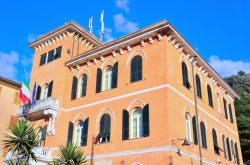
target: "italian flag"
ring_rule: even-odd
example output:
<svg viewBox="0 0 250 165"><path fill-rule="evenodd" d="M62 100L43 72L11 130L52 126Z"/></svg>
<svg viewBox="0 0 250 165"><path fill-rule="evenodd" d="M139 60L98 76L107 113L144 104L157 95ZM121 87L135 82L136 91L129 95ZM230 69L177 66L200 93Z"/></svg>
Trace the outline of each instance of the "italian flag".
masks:
<svg viewBox="0 0 250 165"><path fill-rule="evenodd" d="M30 95L30 91L28 83L26 79L22 82L22 86L19 94L19 98L22 100L23 104L27 104L29 101Z"/></svg>

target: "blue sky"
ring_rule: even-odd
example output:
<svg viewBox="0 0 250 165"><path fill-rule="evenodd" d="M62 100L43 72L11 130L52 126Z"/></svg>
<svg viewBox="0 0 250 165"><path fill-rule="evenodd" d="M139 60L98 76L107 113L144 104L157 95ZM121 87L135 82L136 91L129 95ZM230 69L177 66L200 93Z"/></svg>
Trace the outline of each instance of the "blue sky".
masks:
<svg viewBox="0 0 250 165"><path fill-rule="evenodd" d="M128 0L111 0L107 1L89 0L54 1L50 0L45 0L37 2L28 0L19 1L9 0L1 2L0 9L0 18L1 22L0 35L0 75L7 77L14 80L22 81L24 77L24 67L30 73L32 62L33 51L26 45L40 35L50 31L68 21L73 20L87 28L89 17L93 16L94 20L93 24L94 28L94 34L98 35L100 27L99 19L101 10L105 10L105 30L106 32L105 41L109 41L164 19L168 20L191 44L223 77L234 74L241 70L246 72L250 72L250 55L249 51L250 25L250 0L241 0L237 1L233 0L180 0L176 1L172 0L156 0L150 1Z"/></svg>

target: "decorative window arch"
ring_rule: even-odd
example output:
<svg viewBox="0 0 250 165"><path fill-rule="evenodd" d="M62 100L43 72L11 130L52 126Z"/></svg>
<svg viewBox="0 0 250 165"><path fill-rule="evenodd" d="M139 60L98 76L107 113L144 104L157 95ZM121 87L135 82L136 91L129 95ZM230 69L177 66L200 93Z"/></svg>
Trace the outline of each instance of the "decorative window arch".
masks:
<svg viewBox="0 0 250 165"><path fill-rule="evenodd" d="M143 133L143 116L142 111L144 111L140 108L136 108L132 113L131 124L132 122L132 127L131 132L132 138L138 138L142 137Z"/></svg>
<svg viewBox="0 0 250 165"><path fill-rule="evenodd" d="M78 94L78 98L86 96L87 86L87 82L88 78L86 74L83 74L80 79L79 84Z"/></svg>
<svg viewBox="0 0 250 165"><path fill-rule="evenodd" d="M183 84L186 88L190 89L191 86L189 82L188 75L187 64L186 66L185 62L182 62L182 74Z"/></svg>
<svg viewBox="0 0 250 165"><path fill-rule="evenodd" d="M136 57L135 55L131 61L130 74L130 82L136 82L142 80L142 57L140 55L136 55Z"/></svg>
<svg viewBox="0 0 250 165"><path fill-rule="evenodd" d="M215 130L216 129L212 129L213 145L214 147L214 152L217 154L219 154L219 148L217 138L217 134Z"/></svg>
<svg viewBox="0 0 250 165"><path fill-rule="evenodd" d="M189 113L186 113L185 116L186 132L186 139L191 142L192 141L191 128L191 121Z"/></svg>
<svg viewBox="0 0 250 165"><path fill-rule="evenodd" d="M195 123L197 123L195 115L194 117L193 115L192 120L193 134L193 138L195 146L196 145L198 145L198 137L197 128L197 124Z"/></svg>
<svg viewBox="0 0 250 165"><path fill-rule="evenodd" d="M213 103L212 92L210 85L207 85L207 89L208 97L209 104L212 108L213 107Z"/></svg>
<svg viewBox="0 0 250 165"><path fill-rule="evenodd" d="M100 132L98 136L98 141L101 143L109 142L110 141L110 137L111 123L111 118L109 114L105 113L106 114L103 114L100 120Z"/></svg>
<svg viewBox="0 0 250 165"><path fill-rule="evenodd" d="M206 134L206 129L204 124L201 120L200 124L201 134L202 147L206 149L207 149L207 145Z"/></svg>
<svg viewBox="0 0 250 165"><path fill-rule="evenodd" d="M198 74L197 73L195 77L196 81L196 92L198 97L201 98L202 98L202 93L201 86L201 82L200 78Z"/></svg>
<svg viewBox="0 0 250 165"><path fill-rule="evenodd" d="M74 143L78 146L86 146L87 144L88 127L88 126L88 118L86 119L83 121L84 120L79 120L76 126L75 130L75 134Z"/></svg>

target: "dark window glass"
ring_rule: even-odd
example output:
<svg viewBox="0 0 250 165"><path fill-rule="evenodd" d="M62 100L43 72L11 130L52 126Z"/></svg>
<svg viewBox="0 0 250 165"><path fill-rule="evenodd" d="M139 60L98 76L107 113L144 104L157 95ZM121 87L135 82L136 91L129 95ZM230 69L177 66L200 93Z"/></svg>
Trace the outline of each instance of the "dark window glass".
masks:
<svg viewBox="0 0 250 165"><path fill-rule="evenodd" d="M129 114L127 110L123 110L122 125L122 140L128 140L129 138Z"/></svg>
<svg viewBox="0 0 250 165"><path fill-rule="evenodd" d="M214 151L216 154L219 154L219 148L217 140L217 135L215 129L213 129L212 132L213 139Z"/></svg>
<svg viewBox="0 0 250 165"><path fill-rule="evenodd" d="M102 78L102 71L99 67L97 70L96 86L96 93L97 93L101 92Z"/></svg>
<svg viewBox="0 0 250 165"><path fill-rule="evenodd" d="M201 135L202 145L203 148L207 149L206 133L206 129L204 123L202 122L200 122Z"/></svg>
<svg viewBox="0 0 250 165"><path fill-rule="evenodd" d="M200 98L202 98L201 83L200 78L197 74L196 77L196 84L197 90L196 88L197 94L197 96Z"/></svg>
<svg viewBox="0 0 250 165"><path fill-rule="evenodd" d="M47 62L50 62L54 60L54 50L50 50L52 51L49 51L48 55L48 59Z"/></svg>
<svg viewBox="0 0 250 165"><path fill-rule="evenodd" d="M230 120L232 124L233 122L233 116L232 111L231 104L229 104L229 108Z"/></svg>
<svg viewBox="0 0 250 165"><path fill-rule="evenodd" d="M41 54L40 62L40 66L45 64L46 63L47 53L46 53L42 55Z"/></svg>
<svg viewBox="0 0 250 165"><path fill-rule="evenodd" d="M80 134L81 139L80 146L86 146L87 145L87 141L88 129L88 123L89 119L88 118L83 121L81 120L79 123L81 127L81 136Z"/></svg>
<svg viewBox="0 0 250 165"><path fill-rule="evenodd" d="M100 128L99 141L100 143L109 142L110 140L110 134L111 120L110 115L106 114L104 114L101 118L100 124Z"/></svg>
<svg viewBox="0 0 250 165"><path fill-rule="evenodd" d="M48 95L48 97L51 97L52 94L53 82L52 80L49 84Z"/></svg>
<svg viewBox="0 0 250 165"><path fill-rule="evenodd" d="M40 100L41 90L41 86L38 85L36 95L36 100Z"/></svg>
<svg viewBox="0 0 250 165"><path fill-rule="evenodd" d="M61 57L61 51L62 47L57 47L59 48L56 48L54 56L54 59L57 59Z"/></svg>
<svg viewBox="0 0 250 165"><path fill-rule="evenodd" d="M182 72L183 84L185 87L189 89L191 86L188 79L188 72L186 64L183 62L182 63Z"/></svg>
<svg viewBox="0 0 250 165"><path fill-rule="evenodd" d="M80 81L80 91L81 89L80 93L80 97L82 97L86 96L87 84L87 75L85 74L83 74Z"/></svg>
<svg viewBox="0 0 250 165"><path fill-rule="evenodd" d="M211 88L208 84L207 86L208 98L209 104L212 108L213 107L213 103L212 92Z"/></svg>
<svg viewBox="0 0 250 165"><path fill-rule="evenodd" d="M137 55L131 60L131 66L130 70L131 68L130 78L131 76L130 80L131 82L135 82L141 80L142 80L142 60L141 56Z"/></svg>
<svg viewBox="0 0 250 165"><path fill-rule="evenodd" d="M226 101L223 97L224 110L225 114L225 118L228 119L227 105Z"/></svg>
<svg viewBox="0 0 250 165"><path fill-rule="evenodd" d="M192 122L193 132L194 144L197 145L198 143L197 129L196 121L196 117L194 116L193 115Z"/></svg>

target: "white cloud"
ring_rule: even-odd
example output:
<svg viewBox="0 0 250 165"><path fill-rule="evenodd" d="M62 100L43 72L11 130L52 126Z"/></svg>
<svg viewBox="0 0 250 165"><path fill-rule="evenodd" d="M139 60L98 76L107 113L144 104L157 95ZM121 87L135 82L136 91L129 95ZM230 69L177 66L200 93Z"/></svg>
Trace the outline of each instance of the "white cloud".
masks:
<svg viewBox="0 0 250 165"><path fill-rule="evenodd" d="M104 41L107 42L113 41L115 39L112 35L112 29L108 28L105 28L105 32Z"/></svg>
<svg viewBox="0 0 250 165"><path fill-rule="evenodd" d="M27 56L22 56L21 60L21 64L25 67L26 67L32 64L33 62L33 56L31 55Z"/></svg>
<svg viewBox="0 0 250 165"><path fill-rule="evenodd" d="M209 64L223 77L230 76L234 74L236 74L240 71L243 71L247 73L250 73L250 62L244 61L240 61L226 60L222 60L217 56L214 55L209 58Z"/></svg>
<svg viewBox="0 0 250 165"><path fill-rule="evenodd" d="M20 63L19 62L19 56L17 52L13 51L12 51L8 53L2 52L0 52L0 67L1 67L0 71L0 75L11 79L17 79L17 75L18 71L16 67L16 64Z"/></svg>
<svg viewBox="0 0 250 165"><path fill-rule="evenodd" d="M129 12L129 6L127 5L131 2L128 0L117 0L115 1L116 7L123 9L127 12Z"/></svg>
<svg viewBox="0 0 250 165"><path fill-rule="evenodd" d="M130 33L134 32L134 31L138 30L138 23L136 23L126 19L122 14L116 14L115 16L114 14L114 18L113 16L115 27L117 32Z"/></svg>
<svg viewBox="0 0 250 165"><path fill-rule="evenodd" d="M27 38L27 42L30 43L34 42L39 36L40 36L42 35L29 34L28 34Z"/></svg>

